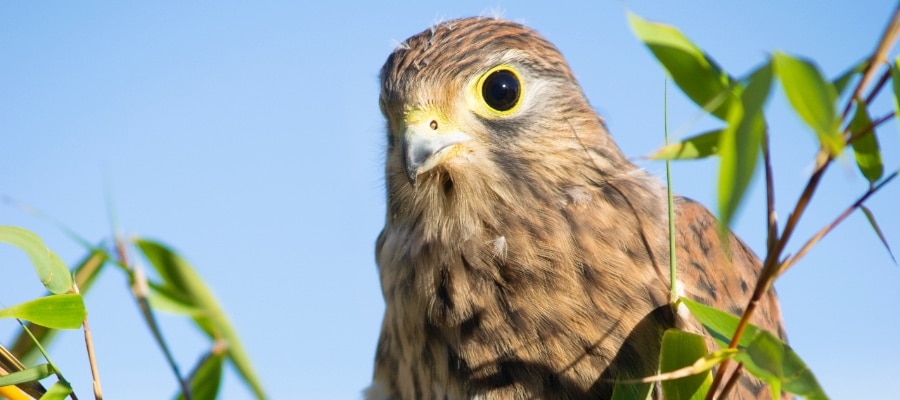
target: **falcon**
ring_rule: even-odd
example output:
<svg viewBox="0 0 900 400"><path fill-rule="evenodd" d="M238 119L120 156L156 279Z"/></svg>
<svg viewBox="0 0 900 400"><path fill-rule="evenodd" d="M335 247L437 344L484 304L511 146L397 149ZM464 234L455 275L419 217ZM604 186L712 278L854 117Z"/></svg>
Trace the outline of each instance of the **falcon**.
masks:
<svg viewBox="0 0 900 400"><path fill-rule="evenodd" d="M656 375L662 334L671 326L702 333L699 323L670 306L667 195L661 182L626 159L586 98L561 53L537 32L514 22L478 16L439 23L401 43L389 56L380 73L380 108L387 121L385 175L387 201L385 225L375 246L385 307L372 384L364 394L369 399L610 399L616 381ZM679 295L739 315L750 296L761 267L759 259L735 235L719 236L716 218L700 204L678 196L675 207ZM784 337L778 302L774 293L764 298L753 323ZM730 398L771 398L767 388L745 373ZM661 398L661 391L654 387L652 397Z"/></svg>

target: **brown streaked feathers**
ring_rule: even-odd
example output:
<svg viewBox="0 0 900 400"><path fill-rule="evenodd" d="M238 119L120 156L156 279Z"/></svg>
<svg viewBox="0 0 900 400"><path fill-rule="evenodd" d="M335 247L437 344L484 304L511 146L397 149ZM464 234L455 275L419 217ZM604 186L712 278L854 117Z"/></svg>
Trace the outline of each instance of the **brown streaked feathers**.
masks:
<svg viewBox="0 0 900 400"><path fill-rule="evenodd" d="M409 39L390 55L382 70L380 105L387 120L386 190L387 209L385 226L377 241L376 254L386 306L376 357L373 385L365 392L368 399L609 399L615 380L655 375L662 332L671 326L701 332L696 321L670 309L666 192L657 180L628 161L613 141L600 118L587 101L560 52L533 30L511 22L488 18L470 18L441 23ZM721 244L714 217L702 206L685 198L676 199L679 284L689 298L737 314L749 298L760 267L759 259L733 235ZM518 98L512 110L490 110L477 86L499 66L518 78ZM766 298L754 322L784 337L777 300L773 294ZM768 398L769 390L745 375L731 398Z"/></svg>

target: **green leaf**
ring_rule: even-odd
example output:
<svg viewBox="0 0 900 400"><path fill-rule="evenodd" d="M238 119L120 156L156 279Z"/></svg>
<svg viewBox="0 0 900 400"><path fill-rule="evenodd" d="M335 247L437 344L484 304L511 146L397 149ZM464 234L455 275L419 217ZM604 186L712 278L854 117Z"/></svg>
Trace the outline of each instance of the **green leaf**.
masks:
<svg viewBox="0 0 900 400"><path fill-rule="evenodd" d="M661 373L671 372L694 364L698 359L702 359L708 351L704 337L675 329L669 329L664 333L661 350L660 361L660 369ZM662 389L665 399L670 400L693 399L698 400L703 399L711 387L712 379L712 373L708 370L704 373L678 379L662 381Z"/></svg>
<svg viewBox="0 0 900 400"><path fill-rule="evenodd" d="M782 390L799 395L807 399L828 399L812 372L790 347L778 338L766 331L761 330L754 338L744 352L736 355L734 359L743 363L746 370L769 384L773 392L773 397Z"/></svg>
<svg viewBox="0 0 900 400"><path fill-rule="evenodd" d="M86 312L81 295L72 293L46 296L22 303L0 310L0 318L17 318L29 321L49 328L62 329L79 329L86 316Z"/></svg>
<svg viewBox="0 0 900 400"><path fill-rule="evenodd" d="M107 256L103 250L94 249L82 260L74 270L74 280L82 296L86 295L90 290L96 278L99 274L106 262ZM13 344L10 348L10 351L22 360L23 364L30 365L35 364L41 355L36 346L31 336L26 334L24 330L20 330ZM26 326L37 341L46 346L50 344L57 334L57 330L34 324L29 322Z"/></svg>
<svg viewBox="0 0 900 400"><path fill-rule="evenodd" d="M725 233L733 218L743 201L747 189L755 174L762 141L767 129L763 109L770 91L773 73L771 63L767 63L752 72L740 94L740 101L731 102L732 109L728 116L728 125L721 136L718 147L721 158L719 176L719 209L721 225L721 233Z"/></svg>
<svg viewBox="0 0 900 400"><path fill-rule="evenodd" d="M64 381L57 381L42 397L41 395L40 400L62 400L66 398L71 392L72 394L72 389L69 383Z"/></svg>
<svg viewBox="0 0 900 400"><path fill-rule="evenodd" d="M850 131L854 136L867 129L870 130L863 135L857 137L852 143L855 159L858 167L863 175L871 184L879 180L883 175L884 169L879 146L878 141L870 120L865 102L858 99L856 102L857 106L856 111L850 125Z"/></svg>
<svg viewBox="0 0 900 400"><path fill-rule="evenodd" d="M894 61L890 68L891 72L891 79L894 93L895 115L900 116L900 64L900 55ZM897 118L899 122L900 118Z"/></svg>
<svg viewBox="0 0 900 400"><path fill-rule="evenodd" d="M746 370L758 378L768 381L777 379L777 384L770 383L774 390L780 385L783 390L806 397L808 399L823 399L827 397L813 374L794 351L785 343L770 333L749 323L738 343L738 349L743 350L733 357L744 364ZM682 297L678 300L683 303L721 346L727 347L739 323L739 318L730 314Z"/></svg>
<svg viewBox="0 0 900 400"><path fill-rule="evenodd" d="M843 73L837 78L831 82L839 96L842 94L855 75L863 73L867 67L869 63L869 58L867 57L862 60L849 69Z"/></svg>
<svg viewBox="0 0 900 400"><path fill-rule="evenodd" d="M211 292L202 279L190 265L177 254L162 244L153 241L142 239L138 239L134 242L162 278L167 292L181 293L186 303L202 310L201 315L192 317L196 324L211 338L215 340L221 339L226 343L227 347L226 353L242 378L251 388L258 398L266 398L262 386L253 369L249 359L234 329Z"/></svg>
<svg viewBox="0 0 900 400"><path fill-rule="evenodd" d="M636 384L632 383L616 382L616 383L613 389L611 400L626 400L645 399L649 399L650 393L652 386L651 384Z"/></svg>
<svg viewBox="0 0 900 400"><path fill-rule="evenodd" d="M36 382L51 375L53 372L48 364L41 364L22 370L10 373L1 377L0 378L0 386L18 385L19 384L29 382Z"/></svg>
<svg viewBox="0 0 900 400"><path fill-rule="evenodd" d="M825 81L818 69L813 63L778 52L773 56L775 70L779 77L789 102L800 117L817 135L822 146L835 156L840 154L844 146L844 141L840 132L840 119L835 110L835 104L837 100L837 92L833 85Z"/></svg>
<svg viewBox="0 0 900 400"><path fill-rule="evenodd" d="M649 157L653 159L664 160L675 160L698 159L716 155L718 154L718 147L723 130L719 129L702 133L686 139L680 142L667 145L654 154Z"/></svg>
<svg viewBox="0 0 900 400"><path fill-rule="evenodd" d="M695 103L720 119L725 120L730 109L729 102L734 99L728 95L733 85L731 78L711 59L674 27L645 20L629 11L628 16L632 30L650 50L672 77L681 90Z"/></svg>
<svg viewBox="0 0 900 400"><path fill-rule="evenodd" d="M891 257L895 264L897 263L896 259L894 256L887 240L879 226L871 210L861 204L860 208L866 217L871 226L879 238Z"/></svg>
<svg viewBox="0 0 900 400"><path fill-rule="evenodd" d="M190 377L191 397L194 400L216 400L220 387L224 363L224 355L214 350L207 354L198 364L192 372ZM185 399L184 393L180 393L177 399L181 400Z"/></svg>
<svg viewBox="0 0 900 400"><path fill-rule="evenodd" d="M148 295L148 300L151 306L155 309L172 313L196 317L204 317L205 311L196 305L185 301L182 297L172 293L164 287L155 287Z"/></svg>
<svg viewBox="0 0 900 400"><path fill-rule="evenodd" d="M12 226L0 226L0 242L4 242L20 248L28 255L42 283L51 293L60 294L69 292L72 287L72 276L65 264L56 254L49 250L41 238L32 232L23 228Z"/></svg>

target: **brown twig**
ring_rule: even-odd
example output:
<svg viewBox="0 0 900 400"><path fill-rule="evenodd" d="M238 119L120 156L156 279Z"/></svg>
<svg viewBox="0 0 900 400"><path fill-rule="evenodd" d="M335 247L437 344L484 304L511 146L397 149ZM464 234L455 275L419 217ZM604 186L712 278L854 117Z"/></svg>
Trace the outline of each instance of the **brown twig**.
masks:
<svg viewBox="0 0 900 400"><path fill-rule="evenodd" d="M844 110L842 119L846 119L852 106L853 99L858 98L862 98L862 93L876 71L887 59L887 55L895 43L900 32L900 4L895 9L893 14L874 52L873 53L860 81L853 93Z"/></svg>
<svg viewBox="0 0 900 400"><path fill-rule="evenodd" d="M743 369L744 363L739 363L735 370L732 374L728 381L727 381L720 394L720 398L727 398L727 394L731 391L738 381Z"/></svg>
<svg viewBox="0 0 900 400"><path fill-rule="evenodd" d="M801 258L815 245L853 212L860 208L865 201L872 195L897 176L899 172L895 172L890 175L877 184L873 186L868 190L856 201L850 206L831 223L823 228L808 240L794 256L789 258L780 265L778 271L779 275L783 273L797 262Z"/></svg>
<svg viewBox="0 0 900 400"><path fill-rule="evenodd" d="M102 390L98 366L96 360L91 332L89 325L87 315L82 324L84 333L86 348L92 376L93 388L94 395L96 400L102 400L103 398ZM75 292L80 294L80 291L77 285L73 284L73 288Z"/></svg>
<svg viewBox="0 0 900 400"><path fill-rule="evenodd" d="M179 368L172 354L167 345L147 299L147 295L149 291L146 278L143 274L142 269L133 267L128 263L126 250L123 241L116 237L116 250L121 264L129 270L132 282L131 287L133 294L144 317L145 321L167 360L181 388L185 400L191 400L191 391L188 382L183 378Z"/></svg>
<svg viewBox="0 0 900 400"><path fill-rule="evenodd" d="M746 307L734 334L729 344L729 348L736 348L759 302L780 274L803 256L810 246L816 243L821 237L809 243L787 262L781 263L778 260L792 235L797 223L807 207L833 158L826 149L822 148L816 156L816 167L787 221L781 235L769 249L753 294ZM886 61L886 56L895 43L900 32L900 4L895 10L857 86L844 111L842 120L846 120L855 98L862 98L862 93L880 65ZM725 360L719 367L707 396L711 400L724 377L729 360ZM860 199L863 201L886 182L895 177L896 173L872 188ZM822 237L847 216L843 215L821 233ZM880 81L868 98L872 99L883 86L885 82ZM736 369L732 379L739 374L740 369Z"/></svg>

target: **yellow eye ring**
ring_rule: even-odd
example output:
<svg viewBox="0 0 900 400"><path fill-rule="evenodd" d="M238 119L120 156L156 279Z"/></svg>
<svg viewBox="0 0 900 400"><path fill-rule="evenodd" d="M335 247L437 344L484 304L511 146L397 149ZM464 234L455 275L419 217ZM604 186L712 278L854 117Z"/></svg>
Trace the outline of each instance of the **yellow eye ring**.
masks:
<svg viewBox="0 0 900 400"><path fill-rule="evenodd" d="M493 114L503 116L510 115L516 112L521 104L524 90L521 78L516 69L508 65L499 65L489 70L480 77L475 86L475 95L481 104L489 109Z"/></svg>

